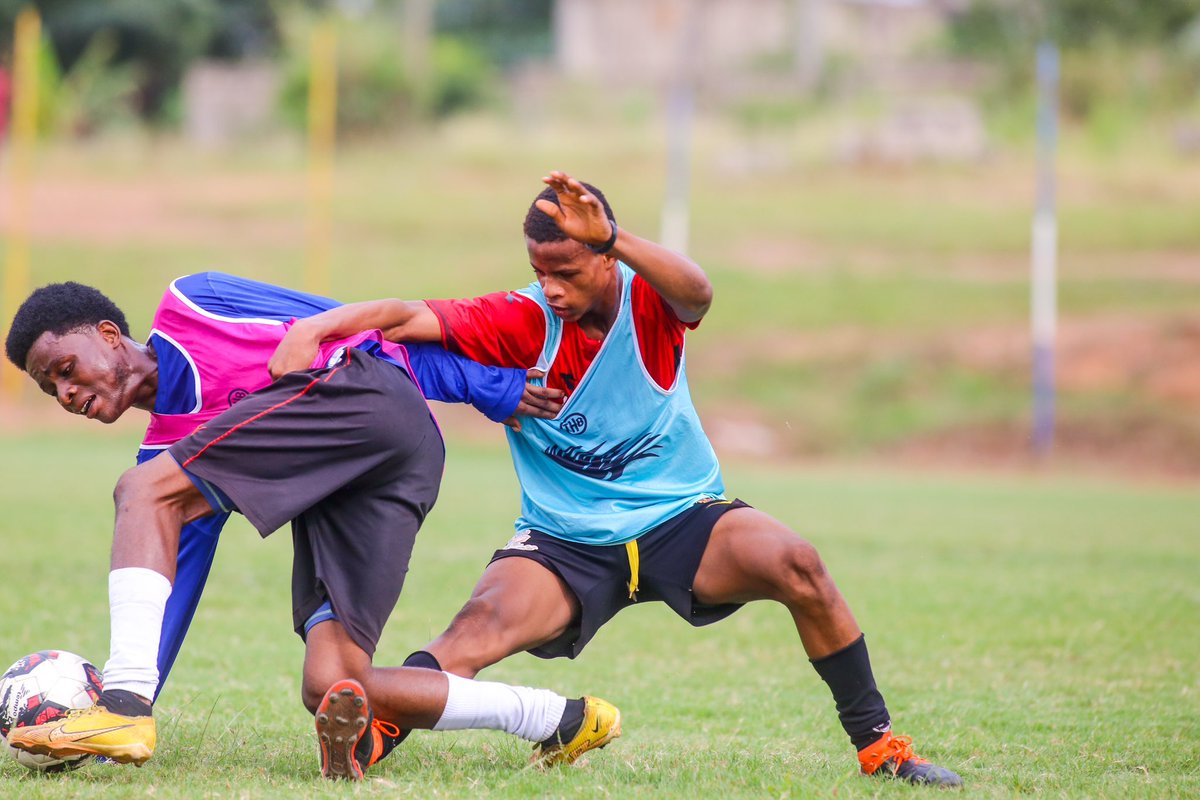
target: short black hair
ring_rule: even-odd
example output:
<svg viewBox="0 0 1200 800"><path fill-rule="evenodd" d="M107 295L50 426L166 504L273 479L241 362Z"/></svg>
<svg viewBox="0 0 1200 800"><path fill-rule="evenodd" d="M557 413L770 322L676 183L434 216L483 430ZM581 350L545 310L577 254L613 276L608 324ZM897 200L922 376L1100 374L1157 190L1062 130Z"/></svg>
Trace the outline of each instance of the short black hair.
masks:
<svg viewBox="0 0 1200 800"><path fill-rule="evenodd" d="M124 336L131 336L125 315L115 303L95 288L74 282L65 282L47 285L36 290L22 304L13 318L6 340L6 355L11 362L24 372L29 351L36 340L47 331L57 336L108 320L116 324Z"/></svg>
<svg viewBox="0 0 1200 800"><path fill-rule="evenodd" d="M556 193L551 187L547 186L538 195L530 206L524 222L524 235L533 241L539 243L555 242L564 240L568 237L552 218L537 208L536 202L543 199L551 201L556 205L560 205ZM615 217L611 208L602 191L589 183L582 183L585 189L599 200L603 207L606 216L615 226Z"/></svg>

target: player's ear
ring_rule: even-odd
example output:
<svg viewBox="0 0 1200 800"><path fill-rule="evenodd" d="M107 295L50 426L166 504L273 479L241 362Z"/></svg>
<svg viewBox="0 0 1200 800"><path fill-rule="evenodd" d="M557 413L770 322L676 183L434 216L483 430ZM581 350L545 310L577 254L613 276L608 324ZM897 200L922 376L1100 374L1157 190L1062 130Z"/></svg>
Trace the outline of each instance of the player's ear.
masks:
<svg viewBox="0 0 1200 800"><path fill-rule="evenodd" d="M119 345L122 339L122 334L118 324L108 320L103 320L97 324L97 329L102 339L108 344L114 348Z"/></svg>

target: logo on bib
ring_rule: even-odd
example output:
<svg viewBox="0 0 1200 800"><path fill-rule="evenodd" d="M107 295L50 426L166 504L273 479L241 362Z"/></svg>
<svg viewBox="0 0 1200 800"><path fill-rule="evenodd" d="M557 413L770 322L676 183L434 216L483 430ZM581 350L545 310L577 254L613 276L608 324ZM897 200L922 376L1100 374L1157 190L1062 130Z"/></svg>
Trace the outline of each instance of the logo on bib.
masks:
<svg viewBox="0 0 1200 800"><path fill-rule="evenodd" d="M574 435L582 434L586 431L588 423L587 419L583 414L575 413L566 417L560 424L560 429L566 433Z"/></svg>
<svg viewBox="0 0 1200 800"><path fill-rule="evenodd" d="M603 442L588 450L576 445L564 448L553 445L545 449L545 454L557 463L576 473L602 480L615 480L621 477L627 466L636 460L659 457L654 451L660 449L663 445L654 443L661 437L657 434L644 434L638 438L624 440L601 452L600 449L608 443Z"/></svg>
<svg viewBox="0 0 1200 800"><path fill-rule="evenodd" d="M523 532L514 535L501 550L511 550L534 551L538 550L538 546L527 544L531 533Z"/></svg>
<svg viewBox="0 0 1200 800"><path fill-rule="evenodd" d="M239 388L231 391L228 396L228 401L231 406L244 399L248 396L249 392Z"/></svg>

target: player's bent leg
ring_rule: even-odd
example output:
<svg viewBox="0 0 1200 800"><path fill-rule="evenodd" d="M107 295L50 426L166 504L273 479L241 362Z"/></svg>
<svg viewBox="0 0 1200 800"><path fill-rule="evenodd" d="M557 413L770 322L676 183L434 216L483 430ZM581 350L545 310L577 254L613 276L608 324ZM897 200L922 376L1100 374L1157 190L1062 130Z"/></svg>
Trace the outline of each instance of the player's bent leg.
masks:
<svg viewBox="0 0 1200 800"><path fill-rule="evenodd" d="M432 727L445 703L445 676L430 670L373 667L369 656L352 640L339 621L327 620L308 630L301 692L304 704L314 716L318 735L321 774L328 778L360 779L364 771L387 755L405 738L412 727Z"/></svg>
<svg viewBox="0 0 1200 800"><path fill-rule="evenodd" d="M306 703L311 708L312 688L335 674L359 675L363 682L352 678L335 681L316 706L316 724L321 747L321 768L324 776L354 778L389 752L406 734L389 721L396 720L403 726L451 730L484 728L502 730L538 744L548 763L571 763L585 751L601 747L620 735L620 716L616 708L598 699L569 700L547 690L471 680L432 669L416 667L384 668L370 666L364 653L352 643L339 622L331 620L316 625L308 632L304 682ZM359 769L346 765L352 755Z"/></svg>
<svg viewBox="0 0 1200 800"><path fill-rule="evenodd" d="M699 603L712 604L770 599L784 604L792 615L804 647L815 669L831 689L842 724L858 753L861 770L864 774L897 778L913 783L953 787L963 783L957 774L914 755L909 737L893 736L887 707L874 681L865 640L849 608L814 547L777 520L753 508L736 508L724 514L714 527L693 583L694 594Z"/></svg>
<svg viewBox="0 0 1200 800"><path fill-rule="evenodd" d="M426 648L446 671L456 676L474 677L478 672L512 654L538 647L563 636L579 612L578 600L559 576L537 561L519 556L494 560L484 572L467 602L456 616L447 630ZM536 744L531 761L543 766L573 763L586 752L603 747L621 735L621 715L616 707L601 698L584 697L567 701L557 726Z"/></svg>
<svg viewBox="0 0 1200 800"><path fill-rule="evenodd" d="M821 658L851 644L861 633L849 608L814 547L781 523L757 509L746 507L734 509L722 515L714 527L695 577L693 590L697 600L704 604L741 603L764 599L776 600L786 606L792 615L809 658Z"/></svg>
<svg viewBox="0 0 1200 800"><path fill-rule="evenodd" d="M562 635L578 613L578 601L563 581L545 566L531 559L517 556L495 560L486 568L468 600L445 631L424 649L436 658L445 671L471 679L481 670L513 654L537 647Z"/></svg>
<svg viewBox="0 0 1200 800"><path fill-rule="evenodd" d="M324 697L330 685L343 678L351 678L361 683L370 698L375 715L406 729L417 728L432 728L442 715L446 699L446 676L435 670L404 667L377 667L336 619L315 625L307 634L301 698L312 713Z"/></svg>

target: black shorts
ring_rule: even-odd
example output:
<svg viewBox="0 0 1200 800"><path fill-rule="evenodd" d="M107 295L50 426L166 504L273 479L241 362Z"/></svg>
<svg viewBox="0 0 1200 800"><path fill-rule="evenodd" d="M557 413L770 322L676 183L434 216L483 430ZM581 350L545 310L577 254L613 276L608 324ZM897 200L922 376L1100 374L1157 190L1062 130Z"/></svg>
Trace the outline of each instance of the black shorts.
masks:
<svg viewBox="0 0 1200 800"><path fill-rule="evenodd" d="M738 610L742 604L705 605L697 602L692 592L692 585L715 523L727 511L749 505L736 499L731 501L702 501L636 539L638 562L636 596L630 597L632 561L626 545L588 545L564 540L539 531L529 531L515 536L506 547L495 552L491 561L513 557L528 558L541 564L561 578L577 598L581 610L563 636L528 651L541 658L576 657L601 627L621 610L637 602L661 601L695 627L717 622Z"/></svg>
<svg viewBox="0 0 1200 800"><path fill-rule="evenodd" d="M347 350L346 360L336 367L292 373L250 395L168 450L213 504L230 500L264 537L290 520L294 543L292 588L294 628L303 637L304 623L327 600L353 640L372 656L384 625L399 598L417 531L436 500L444 466L444 444L423 396L403 369L358 350Z"/></svg>

